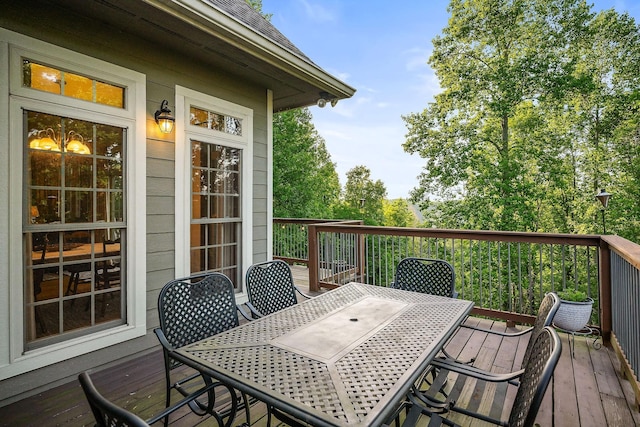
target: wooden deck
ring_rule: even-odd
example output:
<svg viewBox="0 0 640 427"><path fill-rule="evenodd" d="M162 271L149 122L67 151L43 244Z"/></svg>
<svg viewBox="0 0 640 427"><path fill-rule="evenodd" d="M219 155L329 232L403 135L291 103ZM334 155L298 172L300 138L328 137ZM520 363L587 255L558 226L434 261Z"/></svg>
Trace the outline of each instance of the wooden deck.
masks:
<svg viewBox="0 0 640 427"><path fill-rule="evenodd" d="M576 337L575 357L571 357L566 333L562 335L563 353L537 419L540 426L599 426L623 427L640 425L640 416L630 384L621 378L617 357L610 348L593 349L592 340ZM120 365L92 373L96 387L108 398L144 418L150 417L164 408L164 377L162 355L158 345L158 350ZM0 408L0 426L75 426L94 425L94 421L77 380L7 406ZM508 372L517 368L527 339L506 339L462 329L446 347L450 352L463 358L477 357L476 366L499 372ZM458 401L459 405L468 402L477 408L487 411L508 405L513 396L513 388L494 387L490 384L467 381ZM213 419L199 417L184 409L171 417L171 426L216 426ZM265 406L259 403L251 407L252 425L266 427ZM497 329L506 330L505 324L471 317L468 321ZM305 291L306 269L293 267L295 281ZM488 423L466 423L462 425L482 426ZM245 420L241 415L233 425L238 425ZM456 378L452 378L451 385L456 385Z"/></svg>

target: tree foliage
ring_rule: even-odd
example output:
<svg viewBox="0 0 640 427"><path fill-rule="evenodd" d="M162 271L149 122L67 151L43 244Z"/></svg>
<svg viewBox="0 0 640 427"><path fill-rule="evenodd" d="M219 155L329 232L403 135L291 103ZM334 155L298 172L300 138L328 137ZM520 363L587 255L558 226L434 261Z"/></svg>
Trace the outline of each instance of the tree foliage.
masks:
<svg viewBox="0 0 640 427"><path fill-rule="evenodd" d="M367 225L382 225L384 221L383 202L387 194L386 188L381 180L373 180L371 177L371 171L365 166L356 166L347 172L342 205L341 210L335 214L348 215L343 218L354 219L363 219ZM341 218L341 216L335 216Z"/></svg>
<svg viewBox="0 0 640 427"><path fill-rule="evenodd" d="M338 201L340 194L340 185L337 172L323 140L311 122L312 116L307 108L286 111L274 115L273 124L274 131L273 144L273 216L285 218L331 218L331 206Z"/></svg>
<svg viewBox="0 0 640 427"><path fill-rule="evenodd" d="M599 188L609 188L624 205L624 209L638 217L638 190L629 184L638 175L638 118L640 44L638 28L632 18L610 10L594 14L582 0L452 0L448 9L451 15L448 25L434 41L433 54L428 61L438 76L442 90L423 112L404 117L408 130L405 150L423 157L427 163L412 196L425 209L445 209L447 214L436 215L450 226L479 229L562 232L599 232L598 207L593 198ZM624 216L612 202L609 216L616 217L616 231L631 238L638 225L619 221Z"/></svg>
<svg viewBox="0 0 640 427"><path fill-rule="evenodd" d="M418 224L418 220L415 214L411 210L409 204L405 199L399 198L400 199L388 200L383 200L383 206L384 222L382 225L390 227L416 227Z"/></svg>

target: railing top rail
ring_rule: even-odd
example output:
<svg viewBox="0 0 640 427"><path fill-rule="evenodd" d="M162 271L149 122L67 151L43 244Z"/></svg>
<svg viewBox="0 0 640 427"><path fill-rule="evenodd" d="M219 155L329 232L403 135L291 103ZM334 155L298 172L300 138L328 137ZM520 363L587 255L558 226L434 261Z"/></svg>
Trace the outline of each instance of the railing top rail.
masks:
<svg viewBox="0 0 640 427"><path fill-rule="evenodd" d="M348 223L352 222L357 223L361 223L361 221L352 220L330 219L324 219L302 218L274 218L272 222L280 224L286 223L299 224L312 224L335 223Z"/></svg>
<svg viewBox="0 0 640 427"><path fill-rule="evenodd" d="M554 244L559 244L583 246L599 246L601 242L601 235L582 235L550 233L516 232L506 231L464 230L423 228L390 227L355 225L349 225L342 223L333 224L313 224L317 232L349 232L359 234L404 236L459 239L472 240Z"/></svg>
<svg viewBox="0 0 640 427"><path fill-rule="evenodd" d="M619 236L611 235L602 236L602 240L608 245L610 249L614 251L636 268L640 270L640 245L639 245Z"/></svg>

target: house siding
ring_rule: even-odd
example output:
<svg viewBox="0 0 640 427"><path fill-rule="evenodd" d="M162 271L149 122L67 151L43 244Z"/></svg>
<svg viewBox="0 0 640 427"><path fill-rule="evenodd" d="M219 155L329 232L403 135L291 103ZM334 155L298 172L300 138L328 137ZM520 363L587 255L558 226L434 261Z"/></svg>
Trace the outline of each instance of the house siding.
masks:
<svg viewBox="0 0 640 427"><path fill-rule="evenodd" d="M63 8L47 10L22 10L19 1L7 6L3 4L3 13L0 17L0 27L38 39L89 56L142 73L146 76L147 140L147 195L147 266L137 266L146 270L146 293L147 335L75 358L72 363L63 362L0 381L0 407L27 396L71 380L81 371L122 362L158 347L152 328L159 326L156 305L158 293L163 284L175 277L175 218L174 211L175 175L175 134L161 135L153 121L153 114L163 99L167 99L172 109L175 98L175 86L180 85L234 103L253 110L254 175L253 180L253 260L258 261L266 259L267 251L267 161L267 89L219 72L215 67L215 53L211 51L212 61L207 64L191 60L180 52L172 52L147 41L102 23L89 22Z"/></svg>

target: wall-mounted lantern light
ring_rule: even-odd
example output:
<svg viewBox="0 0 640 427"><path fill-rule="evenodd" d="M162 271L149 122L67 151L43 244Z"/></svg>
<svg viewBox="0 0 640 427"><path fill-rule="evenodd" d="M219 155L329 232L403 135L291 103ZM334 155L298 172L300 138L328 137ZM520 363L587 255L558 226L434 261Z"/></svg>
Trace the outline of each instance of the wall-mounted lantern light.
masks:
<svg viewBox="0 0 640 427"><path fill-rule="evenodd" d="M160 109L155 112L154 117L156 122L159 126L161 132L166 134L171 133L174 127L175 122L175 118L171 115L171 111L168 107L168 100L163 100L161 104Z"/></svg>

